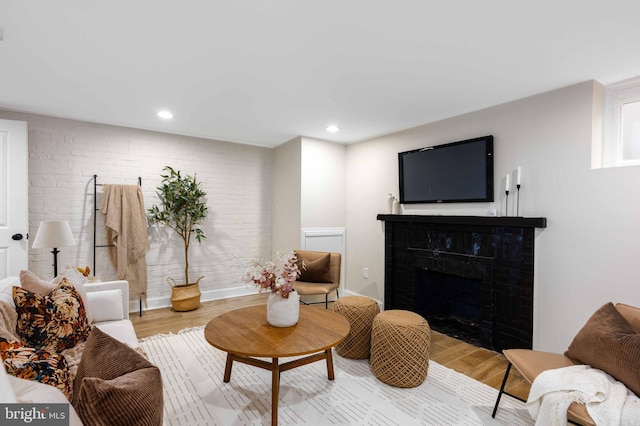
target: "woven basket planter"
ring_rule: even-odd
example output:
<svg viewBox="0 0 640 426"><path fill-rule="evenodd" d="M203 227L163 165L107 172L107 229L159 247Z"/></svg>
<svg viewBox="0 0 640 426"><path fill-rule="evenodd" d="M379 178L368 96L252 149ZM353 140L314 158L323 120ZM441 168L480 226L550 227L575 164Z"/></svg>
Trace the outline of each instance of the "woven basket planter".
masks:
<svg viewBox="0 0 640 426"><path fill-rule="evenodd" d="M196 309L199 307L201 294L199 287L199 282L202 277L200 277L195 283L184 285L173 285L172 290L171 301L173 310L180 312L187 311L191 311ZM167 280L171 283L172 278Z"/></svg>
<svg viewBox="0 0 640 426"><path fill-rule="evenodd" d="M377 378L386 383L393 386L406 388L420 385L426 378L429 366L430 344L430 328L427 321L421 316L412 312L401 310L391 310L380 313L376 316L373 322L371 340L371 352L370 363L372 371Z"/></svg>

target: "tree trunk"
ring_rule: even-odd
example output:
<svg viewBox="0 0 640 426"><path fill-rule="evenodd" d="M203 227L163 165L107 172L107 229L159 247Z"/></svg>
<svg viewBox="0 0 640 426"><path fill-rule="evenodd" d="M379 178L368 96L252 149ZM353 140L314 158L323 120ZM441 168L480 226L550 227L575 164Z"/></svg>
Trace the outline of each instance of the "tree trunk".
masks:
<svg viewBox="0 0 640 426"><path fill-rule="evenodd" d="M185 241L185 285L189 284L189 278L188 269L189 269L188 252L189 246L187 241Z"/></svg>

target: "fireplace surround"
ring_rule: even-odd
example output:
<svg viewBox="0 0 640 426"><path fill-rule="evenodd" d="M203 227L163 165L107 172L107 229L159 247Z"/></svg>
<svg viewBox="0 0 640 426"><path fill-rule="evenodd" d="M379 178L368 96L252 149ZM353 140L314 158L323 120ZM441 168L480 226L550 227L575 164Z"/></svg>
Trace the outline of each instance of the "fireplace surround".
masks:
<svg viewBox="0 0 640 426"><path fill-rule="evenodd" d="M384 303L385 309L404 309L419 313L429 320L433 328L474 344L498 351L507 348L531 348L533 332L534 248L536 228L546 228L546 218L406 215L378 215L377 219L385 222L385 280Z"/></svg>

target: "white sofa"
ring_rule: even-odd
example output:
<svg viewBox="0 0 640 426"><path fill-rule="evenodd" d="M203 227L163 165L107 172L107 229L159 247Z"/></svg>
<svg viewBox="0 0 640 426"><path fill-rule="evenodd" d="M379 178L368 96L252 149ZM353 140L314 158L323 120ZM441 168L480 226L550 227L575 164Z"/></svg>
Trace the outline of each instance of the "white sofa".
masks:
<svg viewBox="0 0 640 426"><path fill-rule="evenodd" d="M87 284L84 284L88 294L89 302L94 318L93 324L106 333L135 349L139 348L139 343L133 325L129 319L129 293L127 281L110 281Z"/></svg>
<svg viewBox="0 0 640 426"><path fill-rule="evenodd" d="M138 340L133 325L129 319L128 305L128 281L109 281L108 282L88 283L84 285L87 293L88 305L93 317L92 325L96 326L106 333L135 349L139 347ZM51 386L37 382L18 378L8 375L3 365L0 369L0 403L69 403L66 397L57 389ZM12 297L12 285L20 286L20 279L16 277L10 277L0 280L0 303L11 304L15 310ZM82 425L71 404L69 404L71 425ZM0 321L5 321L4 317L0 314Z"/></svg>

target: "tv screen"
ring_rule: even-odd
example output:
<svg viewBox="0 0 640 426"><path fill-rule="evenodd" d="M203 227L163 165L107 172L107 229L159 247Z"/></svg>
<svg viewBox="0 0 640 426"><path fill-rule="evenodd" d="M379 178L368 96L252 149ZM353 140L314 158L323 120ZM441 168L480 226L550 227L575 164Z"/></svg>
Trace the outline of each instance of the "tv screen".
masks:
<svg viewBox="0 0 640 426"><path fill-rule="evenodd" d="M486 202L494 201L493 186L493 135L398 153L399 166L400 202L405 204L412 203Z"/></svg>

